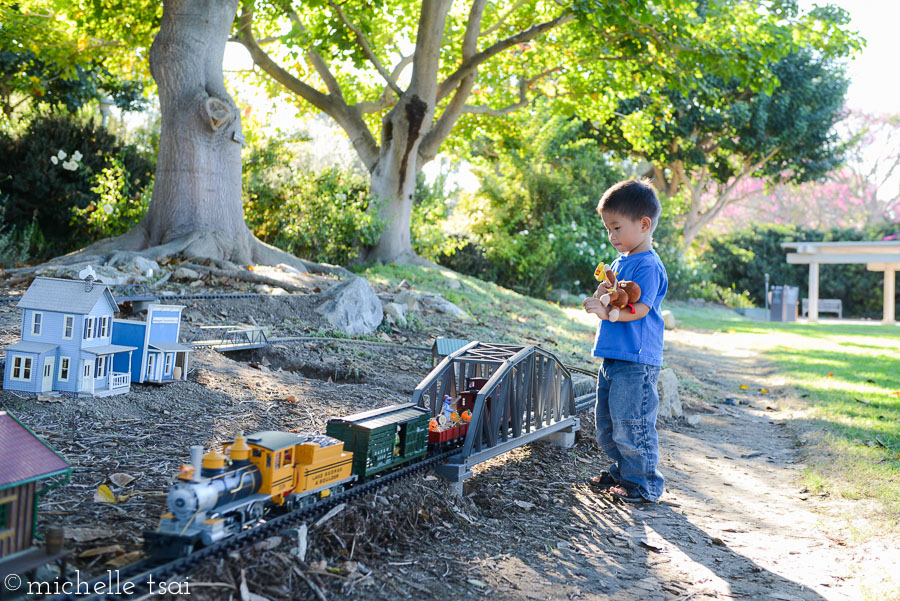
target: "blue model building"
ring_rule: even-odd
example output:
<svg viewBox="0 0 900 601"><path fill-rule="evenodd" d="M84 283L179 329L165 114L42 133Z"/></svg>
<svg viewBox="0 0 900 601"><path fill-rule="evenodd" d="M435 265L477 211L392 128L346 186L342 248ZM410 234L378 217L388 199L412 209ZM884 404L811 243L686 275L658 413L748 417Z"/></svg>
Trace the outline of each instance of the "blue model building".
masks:
<svg viewBox="0 0 900 601"><path fill-rule="evenodd" d="M131 381L139 383L162 383L177 380L186 380L189 367L189 353L193 349L178 343L181 313L184 307L177 305L152 304L148 306L146 318L144 322L116 319L113 325L112 342L117 345L136 346L137 350L129 364L124 356L115 359L114 368L118 370L130 369Z"/></svg>
<svg viewBox="0 0 900 601"><path fill-rule="evenodd" d="M129 391L131 379L129 363L134 346L112 344L113 315L119 309L107 286L89 278L85 280L71 280L51 278L36 278L17 304L22 312L21 341L7 347L3 383L3 389L37 393L60 391L99 396L125 393Z"/></svg>

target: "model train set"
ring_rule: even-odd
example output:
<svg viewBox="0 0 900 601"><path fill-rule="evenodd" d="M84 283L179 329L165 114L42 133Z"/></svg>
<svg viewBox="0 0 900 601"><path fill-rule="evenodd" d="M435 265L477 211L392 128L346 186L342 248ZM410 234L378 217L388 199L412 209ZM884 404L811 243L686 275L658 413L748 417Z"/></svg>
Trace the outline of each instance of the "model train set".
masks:
<svg viewBox="0 0 900 601"><path fill-rule="evenodd" d="M577 395L569 371L552 354L536 346L499 344L453 340L454 350L447 351L415 389L410 403L395 404L328 420L323 433L275 429L246 433L240 432L213 450L192 444L189 462L180 468L166 494L166 508L155 529L143 532L143 558L120 568L121 579L140 584L149 573L156 577L175 573L281 531L284 527L305 521L424 469L433 469L461 492L462 481L473 476L472 466L542 437L569 439L579 426L575 415L589 395ZM144 323L111 318L119 307L106 286L95 282L38 278L17 304L22 310L21 341L8 347L4 369L4 389L74 397L127 394L130 382L162 383L188 379L190 346L179 343L181 306L149 303ZM137 332L122 340L126 325ZM232 342L217 349L221 352L238 345Z"/></svg>

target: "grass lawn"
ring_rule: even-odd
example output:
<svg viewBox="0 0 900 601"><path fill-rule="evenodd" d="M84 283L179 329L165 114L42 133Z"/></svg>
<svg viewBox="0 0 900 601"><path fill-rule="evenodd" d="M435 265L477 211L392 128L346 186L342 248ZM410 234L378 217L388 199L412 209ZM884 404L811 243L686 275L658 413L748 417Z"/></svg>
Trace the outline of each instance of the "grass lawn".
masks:
<svg viewBox="0 0 900 601"><path fill-rule="evenodd" d="M773 361L787 380L810 405L810 421L821 433L811 451L806 472L807 485L814 490L824 490L849 498L878 500L885 508L885 518L892 528L900 527L900 327L869 322L854 324L806 324L750 321L728 310L678 306L674 311L680 322L686 328L739 334L767 359Z"/></svg>

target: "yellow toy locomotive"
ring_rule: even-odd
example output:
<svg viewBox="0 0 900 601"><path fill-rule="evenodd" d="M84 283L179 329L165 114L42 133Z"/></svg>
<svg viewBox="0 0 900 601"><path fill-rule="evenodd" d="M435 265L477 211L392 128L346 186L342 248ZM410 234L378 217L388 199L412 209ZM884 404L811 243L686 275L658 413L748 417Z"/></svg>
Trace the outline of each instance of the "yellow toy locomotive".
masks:
<svg viewBox="0 0 900 601"><path fill-rule="evenodd" d="M203 455L201 446L191 446L191 464L183 467L168 495L167 502L169 512L163 515L157 532L144 534L148 548L156 554L179 555L197 546L210 545L256 523L268 512L278 507L292 510L339 491L356 477L351 474L353 454L345 452L341 440L318 434L298 434L274 431L264 431L247 436L239 435L234 442L224 446L223 453L212 451Z"/></svg>

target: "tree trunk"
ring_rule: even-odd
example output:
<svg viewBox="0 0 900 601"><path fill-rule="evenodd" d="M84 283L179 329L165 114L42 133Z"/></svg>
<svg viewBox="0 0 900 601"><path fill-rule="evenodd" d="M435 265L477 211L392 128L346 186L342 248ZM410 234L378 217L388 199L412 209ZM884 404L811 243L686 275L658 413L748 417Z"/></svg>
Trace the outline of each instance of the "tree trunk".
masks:
<svg viewBox="0 0 900 601"><path fill-rule="evenodd" d="M162 116L157 169L149 212L140 226L146 237L146 246L157 246L181 239L191 238L184 251L185 255L221 258L245 264L253 260L254 239L243 219L241 193L241 124L239 111L225 88L222 67L224 51L238 5L238 0L166 0L159 32L149 50L150 70L158 86Z"/></svg>
<svg viewBox="0 0 900 601"><path fill-rule="evenodd" d="M434 113L433 102L430 107L416 95L404 98L385 116L383 124L381 157L371 175L371 196L379 218L385 224L385 228L376 245L366 256L367 260L404 261L416 257L411 245L410 221L417 175L420 168L417 160L418 148L424 133L429 129Z"/></svg>

